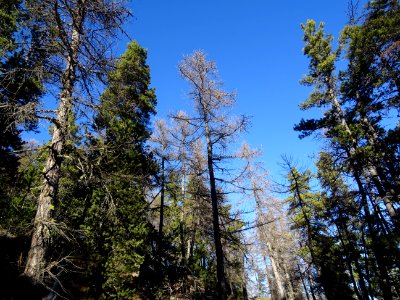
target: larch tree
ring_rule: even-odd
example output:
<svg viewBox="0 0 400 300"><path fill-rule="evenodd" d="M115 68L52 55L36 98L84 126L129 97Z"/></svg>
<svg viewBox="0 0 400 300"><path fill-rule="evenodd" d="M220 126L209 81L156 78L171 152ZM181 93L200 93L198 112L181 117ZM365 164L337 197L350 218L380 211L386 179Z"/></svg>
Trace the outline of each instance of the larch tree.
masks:
<svg viewBox="0 0 400 300"><path fill-rule="evenodd" d="M151 138L154 145L153 150L157 157L160 161L160 174L159 178L160 192L160 205L159 212L158 233L157 248L159 256L161 257L162 253L163 234L164 228L165 198L165 193L167 181L167 175L166 164L170 163L171 157L170 153L171 149L171 135L170 130L167 125L165 120L161 119L156 122L155 126L155 130Z"/></svg>
<svg viewBox="0 0 400 300"><path fill-rule="evenodd" d="M189 120L201 133L205 140L208 172L208 177L212 207L212 215L213 233L217 264L217 290L219 299L226 299L227 295L227 290L225 274L225 264L222 241L220 223L220 208L219 200L221 192L219 192L217 182L224 183L224 178L219 178L216 170L220 170L223 161L229 157L226 153L229 143L233 142L233 138L239 133L245 129L248 122L247 118L243 116L237 118L233 118L228 115L228 110L233 106L235 99L234 94L225 91L221 89L221 83L217 74L217 69L214 62L207 60L205 54L200 51L196 51L192 55L185 57L179 66L180 74L190 84L190 96L193 101L197 115Z"/></svg>
<svg viewBox="0 0 400 300"><path fill-rule="evenodd" d="M256 161L260 154L260 151L251 149L248 144L244 144L240 152L243 159L246 163L246 170L250 193L255 202L254 209L256 213L255 224L260 251L265 262L269 261L271 268L265 263L267 277L272 299L289 299L293 300L302 298L299 279L296 273L296 268L298 263L296 259L296 247L294 238L291 233L287 234L289 227L286 216L283 211L283 202L273 198L271 194L271 188L267 173L262 164Z"/></svg>
<svg viewBox="0 0 400 300"><path fill-rule="evenodd" d="M173 145L176 150L176 160L179 162L180 168L179 172L180 176L180 187L181 191L180 200L180 207L181 211L180 214L179 225L181 256L181 260L185 266L190 255L191 239L186 236L185 219L187 214L192 212L186 212L187 208L186 197L186 189L189 160L189 156L188 152L193 138L193 133L190 124L185 121L189 118L184 111L180 111L176 114L177 118L173 117L174 123L171 133L171 135L174 141Z"/></svg>

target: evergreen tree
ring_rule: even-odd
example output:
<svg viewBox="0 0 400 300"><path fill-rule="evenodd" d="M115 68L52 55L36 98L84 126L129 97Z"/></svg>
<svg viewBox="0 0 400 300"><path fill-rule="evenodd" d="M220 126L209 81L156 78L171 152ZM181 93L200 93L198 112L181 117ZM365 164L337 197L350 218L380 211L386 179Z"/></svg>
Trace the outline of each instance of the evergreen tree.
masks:
<svg viewBox="0 0 400 300"><path fill-rule="evenodd" d="M35 106L42 93L41 77L37 69L41 65L41 61L37 56L38 53L32 42L29 47L25 47L18 46L15 36L23 30L27 31L27 34L34 34L34 29L25 27L27 26L23 21L26 16L23 10L21 1L0 1L0 133L0 154L1 158L0 165L0 199L0 205L3 211L8 210L7 206L10 205L10 194L18 177L18 155L23 149L23 142L20 136L23 127L28 130L35 129L36 119L31 111Z"/></svg>
<svg viewBox="0 0 400 300"><path fill-rule="evenodd" d="M92 140L90 147L92 153L91 159L95 162L93 170L96 174L97 183L93 188L91 204L85 229L89 237L89 246L94 248L98 254L102 280L102 288L104 295L108 298L131 298L135 290L134 278L138 276L139 268L142 263L148 247L144 242L151 228L145 213L147 206L146 195L155 167L146 145L146 141L150 136L149 124L151 115L155 113L156 98L154 90L150 88L150 72L146 62L147 52L133 41L117 63L115 71L110 72L107 90L103 93L94 126L97 134Z"/></svg>
<svg viewBox="0 0 400 300"><path fill-rule="evenodd" d="M309 255L310 261L315 270L314 274L316 282L320 283L323 289L323 292L328 299L353 299L353 292L350 287L349 279L345 271L346 268L335 239L329 233L329 224L324 223L325 206L324 199L320 193L313 193L310 187L312 176L310 171L300 172L287 161L289 170L288 177L288 192L292 195L288 198L289 204L289 213L292 219L294 229L298 230L301 244L304 245L303 250L303 255Z"/></svg>
<svg viewBox="0 0 400 300"><path fill-rule="evenodd" d="M308 100L301 104L302 108L322 107L326 109L321 119L302 120L295 128L305 137L322 129L323 135L328 141L330 159L325 155L321 156L325 163L319 165L319 176L325 191L320 201L327 201L327 207L332 210L324 218L328 226L336 226L338 235L331 237L341 242L343 256L349 272L354 268L360 277L358 289L355 276L350 276L354 286L354 290L359 298L365 298L367 293L389 299L393 298L398 262L398 182L393 178L397 178L398 142L392 136L397 130L397 125L387 125L386 118L398 96L398 90L396 86L396 58L398 54L396 44L399 32L396 23L399 17L398 1L370 1L365 16L359 24L351 24L342 31L340 47L336 50L332 49L333 36L324 33L323 23L317 28L315 22L310 20L303 26L305 46L304 52L310 59L309 73L301 82L315 87ZM351 176L351 185L357 188L349 193L341 182L332 180L332 174ZM348 65L343 71L337 72L336 63L342 50L346 50ZM357 234L348 234L346 217L356 221L357 217L364 221L353 228ZM356 263L357 257L365 257L363 264ZM353 205L348 205L346 199L351 199ZM384 254L389 252L393 253L390 257ZM359 245L364 245L361 252Z"/></svg>

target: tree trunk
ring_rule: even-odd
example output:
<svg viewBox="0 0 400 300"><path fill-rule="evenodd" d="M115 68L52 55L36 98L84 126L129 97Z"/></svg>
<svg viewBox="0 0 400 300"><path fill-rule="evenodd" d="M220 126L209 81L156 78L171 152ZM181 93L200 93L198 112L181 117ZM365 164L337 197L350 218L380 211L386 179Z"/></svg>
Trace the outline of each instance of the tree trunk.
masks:
<svg viewBox="0 0 400 300"><path fill-rule="evenodd" d="M82 0L80 6L74 11L73 26L66 67L62 77L62 86L60 94L60 101L56 117L49 154L43 172L44 176L43 185L39 197L37 211L34 221L34 226L32 235L31 246L29 251L25 269L23 275L27 276L35 282L41 281L46 263L45 258L46 249L49 245L50 231L50 227L55 224L51 218L54 203L57 193L61 170L62 156L62 151L68 135L69 118L72 107L74 85L76 81L76 77L75 72L77 64L77 58L79 49L81 29L85 15L85 0Z"/></svg>
<svg viewBox="0 0 400 300"><path fill-rule="evenodd" d="M370 213L368 205L367 196L362 184L360 177L356 170L355 178L360 191L361 196L362 200L361 205L365 213L365 217L369 232L371 235L371 244L372 250L376 259L377 266L379 274L378 278L380 287L383 295L383 299L388 300L394 299L391 290L391 281L386 267L384 258L381 252L380 246L377 241L378 239L377 234L374 227L372 217L373 217ZM353 166L354 169L357 170L357 166Z"/></svg>
<svg viewBox="0 0 400 300"><path fill-rule="evenodd" d="M354 275L352 264L351 255L351 251L346 247L346 243L343 238L341 231L342 231L342 226L344 227L347 225L345 224L341 226L335 222L335 225L337 230L340 243L343 250L345 254L345 261L347 265L348 271L350 275L351 280L353 284L353 288L355 293L356 293L358 299L361 300L368 299L363 297L365 296L363 295L361 294L357 286L357 283L355 278ZM360 285L361 281L359 281L359 286ZM364 295L366 296L367 294Z"/></svg>
<svg viewBox="0 0 400 300"><path fill-rule="evenodd" d="M210 132L207 120L205 116L205 130L207 146L207 159L209 175L210 185L210 189L212 205L213 223L213 230L215 247L217 264L217 281L218 299L222 300L226 300L227 294L226 283L225 279L224 266L224 257L221 239L220 229L219 222L219 216L218 199L215 180L213 164L213 148L210 136Z"/></svg>
<svg viewBox="0 0 400 300"><path fill-rule="evenodd" d="M379 272L380 273L379 280L384 299L391 299L393 298L390 286L391 286L391 281L384 262L384 259L377 243L378 235L375 231L372 220L372 217L369 210L367 198L367 194L361 179L362 170L363 166L360 166L355 162L351 160L350 163L352 171L360 192L362 200L362 206L364 210L366 221L371 235L372 243L372 250L374 253L376 259ZM368 175L367 180L372 181L377 189L379 194L383 199L387 210L392 219L393 223L397 226L397 216L391 201L384 192L380 180L379 182L378 172L374 165L367 166ZM356 142L353 137L353 135L344 117L343 112L339 103L335 97L333 97L333 106L338 115L341 124L345 127L346 131L352 139L351 146L345 149L350 159L356 155ZM369 143L373 142L375 141L371 141L371 135ZM369 124L363 124L367 126Z"/></svg>
<svg viewBox="0 0 400 300"><path fill-rule="evenodd" d="M158 249L157 249L160 256L161 258L162 250L163 229L164 217L164 208L165 188L165 162L164 153L162 157L161 168L162 168L161 173L162 171L161 178L161 183L160 202L160 206L159 227L158 241L157 245Z"/></svg>
<svg viewBox="0 0 400 300"><path fill-rule="evenodd" d="M371 178L378 191L379 195L383 200L388 213L395 225L397 230L399 229L399 222L397 213L392 203L397 201L399 196L396 190L398 190L398 186L394 187L389 181L381 165L374 158L372 164L370 172ZM360 121L366 132L368 142L372 147L376 147L378 143L379 139L378 135L375 129L368 118L365 111L365 101L358 96L357 101L358 110L360 111Z"/></svg>
<svg viewBox="0 0 400 300"><path fill-rule="evenodd" d="M283 270L285 278L285 284L287 291L287 299L290 300L295 300L296 298L296 296L291 277L289 271L285 262L283 260L282 262Z"/></svg>
<svg viewBox="0 0 400 300"><path fill-rule="evenodd" d="M268 265L267 262L267 257L265 249L263 249L263 258L265 266L265 271L268 283L270 295L271 295L270 299L276 299L277 297L277 293L276 280L274 279L274 275L272 271L270 270Z"/></svg>
<svg viewBox="0 0 400 300"><path fill-rule="evenodd" d="M262 224L266 224L267 222L266 218L263 213L261 207L261 200L257 191L258 189L255 182L253 173L249 159L248 161L248 170L252 186L253 195L255 199L257 208L257 212L259 221L257 225L261 225L258 228L260 232L260 236L261 240L267 247L267 252L263 248L265 256L267 253L271 262L272 272L275 279L276 294L277 294L275 298L280 299L284 299L286 298L284 281L283 281L278 265L277 261L275 257L275 253L272 248L272 246L267 236L265 231L266 229L261 227Z"/></svg>
<svg viewBox="0 0 400 300"><path fill-rule="evenodd" d="M188 242L188 251L186 251L185 244L185 228L184 224L185 218L185 168L184 142L183 143L182 141L181 162L181 210L179 227L180 229L181 254L181 259L184 265L186 265L188 256L186 253L190 251L189 246L190 248L190 239Z"/></svg>
<svg viewBox="0 0 400 300"><path fill-rule="evenodd" d="M366 168L369 174L368 179L374 184L377 189L379 195L383 200L388 213L397 229L399 228L398 217L396 212L391 198L396 197L394 191L390 188L386 192L385 188L388 188L388 184L384 177L383 172L378 172L380 169L373 165L367 165ZM353 137L353 135L348 124L344 117L344 115L340 104L334 95L333 91L331 91L332 97L332 104L337 115L340 123L344 127L346 131L352 139L352 143L348 150L349 150L350 158L354 157L356 153L356 142ZM370 145L373 146L375 145L375 141L374 137L377 138L376 134L370 123L366 118L362 116L361 119L361 124L367 127L367 138ZM380 180L383 179L383 182L386 183L384 187Z"/></svg>
<svg viewBox="0 0 400 300"><path fill-rule="evenodd" d="M306 295L307 300L310 300L309 294L307 288L307 287L304 280L303 272L301 272L300 267L298 264L298 269L300 276L301 281L303 286L304 291Z"/></svg>
<svg viewBox="0 0 400 300"><path fill-rule="evenodd" d="M271 263L273 273L274 273L276 288L277 286L277 291L278 295L277 295L279 300L283 300L286 299L285 291L284 286L284 282L279 271L279 268L275 258L272 252L271 245L268 241L267 243L268 251L270 252L269 255Z"/></svg>

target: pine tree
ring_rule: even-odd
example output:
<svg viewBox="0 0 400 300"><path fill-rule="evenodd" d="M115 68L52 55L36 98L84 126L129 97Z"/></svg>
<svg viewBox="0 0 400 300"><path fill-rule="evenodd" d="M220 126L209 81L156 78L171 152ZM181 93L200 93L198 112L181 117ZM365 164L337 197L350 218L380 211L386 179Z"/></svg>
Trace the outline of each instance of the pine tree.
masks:
<svg viewBox="0 0 400 300"><path fill-rule="evenodd" d="M90 225L84 226L90 241L99 255L103 295L109 298L127 298L132 297L135 291L134 278L138 276L139 268L143 261L148 245L144 243L151 227L145 213L147 207L146 192L151 182L151 177L155 171L155 166L145 142L150 138L150 116L155 113L156 98L154 90L150 88L150 72L146 62L147 52L133 41L117 63L115 70L110 73L106 91L102 94L101 101L95 120L94 128L96 132L96 138L93 138L90 147L97 183L93 188L92 200L87 222Z"/></svg>
<svg viewBox="0 0 400 300"><path fill-rule="evenodd" d="M370 282L375 281L377 288L371 293L382 296L386 299L392 299L396 279L394 266L398 264L398 244L397 184L395 180L397 172L393 166L398 165L398 143L392 137L398 126L385 130L385 115L398 95L395 82L396 67L393 63L397 56L395 44L398 39L398 30L392 26L398 19L398 1L374 1L369 4L365 17L360 24L351 24L343 29L340 46L336 51L332 49L333 36L324 33L323 23L317 28L315 22L310 20L303 26L305 46L304 52L310 59L309 74L302 80L304 84L314 86L314 90L308 99L301 104L301 108L322 107L326 109L321 119L303 120L294 128L304 137L321 130L328 143L330 155L341 174L352 177L352 182L357 188L352 194L353 207L358 208L358 217L362 218L364 226L358 226L360 242L356 242L355 237L346 237L351 239L351 246L346 247L356 253L347 253L347 268L352 269L350 261L356 259L358 250L357 243L364 245L365 257L364 271L359 263L356 267L359 272L366 274L365 280L370 288L374 285ZM342 237L346 230L343 220L337 219L337 209L344 209L337 201L338 186L323 178L334 170L327 165L320 165L320 173L325 185L328 207L333 209L332 216L326 216L329 223L339 225L338 232ZM347 68L338 73L336 69L336 62L342 50L346 50ZM367 287L360 281L360 291L355 290L358 297L365 297ZM394 253L391 257L384 255L388 251ZM341 239L342 248L348 243ZM354 212L348 217L355 216ZM384 205L385 211L380 207Z"/></svg>
<svg viewBox="0 0 400 300"><path fill-rule="evenodd" d="M329 299L339 299L337 298L349 299L353 299L353 292L350 287L349 279L345 272L346 268L341 253L340 255L335 240L329 233L329 224L324 223L325 204L321 194L312 192L310 187L312 176L310 170L300 172L287 161L288 171L288 191L290 195L288 199L289 203L289 213L292 219L294 229L298 230L300 237L301 244L304 245L303 250L304 255L309 255L310 261L315 269L315 280L322 286L325 296Z"/></svg>
<svg viewBox="0 0 400 300"><path fill-rule="evenodd" d="M1 172L0 177L0 202L2 207L2 211L5 211L10 203L10 193L18 177L18 155L23 149L23 142L20 136L22 129L30 130L35 129L37 120L34 116L31 111L35 106L42 93L41 77L38 71L42 61L37 57L38 52L34 47L33 42L27 47L18 46L15 36L23 30L32 35L34 32L34 28L27 28L23 21L26 16L23 10L21 1L0 1L0 119L0 154L1 158L0 167Z"/></svg>

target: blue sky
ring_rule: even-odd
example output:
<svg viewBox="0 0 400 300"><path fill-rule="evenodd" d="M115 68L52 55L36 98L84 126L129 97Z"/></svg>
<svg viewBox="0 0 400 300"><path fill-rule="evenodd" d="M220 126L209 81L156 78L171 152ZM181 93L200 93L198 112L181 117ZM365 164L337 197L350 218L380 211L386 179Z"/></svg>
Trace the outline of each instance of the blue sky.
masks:
<svg viewBox="0 0 400 300"><path fill-rule="evenodd" d="M277 178L282 171L279 165L282 153L291 156L303 166L309 166L321 143L313 138L299 140L292 128L300 119L320 112L304 112L299 110L298 104L307 98L311 88L303 87L299 84L300 78L307 72L308 60L302 53L303 42L300 24L309 19L326 22L326 31L337 37L348 19L347 14L348 0L322 1L311 0L301 1L275 1L257 0L243 1L229 0L177 1L136 0L131 3L134 19L126 26L128 34L148 50L148 62L151 68L152 84L156 89L158 100L158 118L165 118L167 114L182 109L190 112L190 106L186 94L188 87L185 81L179 77L177 66L183 56L191 53L195 50L202 49L208 54L209 59L216 61L220 76L224 82L226 90L234 90L238 93L235 113L252 116L252 125L244 138L254 147L262 148L264 154L262 158L273 177ZM128 40L120 40L116 48L124 51ZM362 7L366 1L360 1Z"/></svg>
<svg viewBox="0 0 400 300"><path fill-rule="evenodd" d="M237 102L233 113L251 115L252 124L244 138L252 147L260 148L264 153L262 159L275 180L279 180L283 171L279 164L283 155L290 156L302 166L312 167L313 158L318 152L322 142L312 138L299 140L293 127L300 119L320 115L322 111L305 112L298 109L298 104L306 99L311 89L300 85L299 80L307 72L308 60L302 53L303 42L300 24L309 19L325 22L326 32L331 33L337 38L340 31L347 22L348 0L322 1L313 0L281 2L277 1L257 0L242 1L234 0L205 0L201 1L187 0L136 0L129 3L135 17L124 27L130 38L137 40L141 46L148 49L148 63L151 69L152 85L156 90L158 100L157 111L157 118L166 118L168 114L180 110L191 111L191 103L187 97L188 85L179 75L177 66L184 56L202 48L208 55L208 58L215 61L226 90L237 92ZM45 123L40 129L40 134L25 133L24 138L36 138L41 142L46 142L48 129ZM125 37L115 42L116 57L125 51L129 39ZM360 9L365 4L366 0L360 0Z"/></svg>

